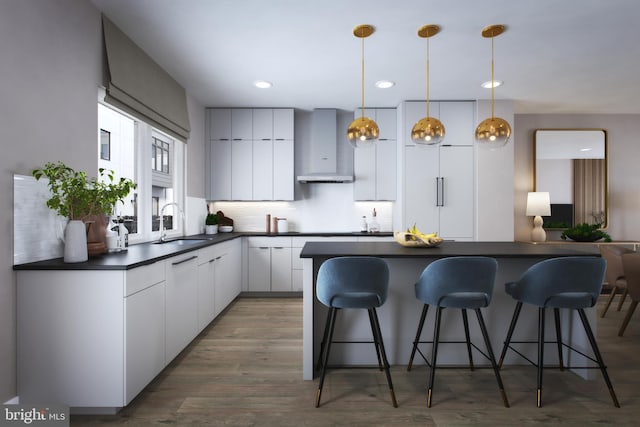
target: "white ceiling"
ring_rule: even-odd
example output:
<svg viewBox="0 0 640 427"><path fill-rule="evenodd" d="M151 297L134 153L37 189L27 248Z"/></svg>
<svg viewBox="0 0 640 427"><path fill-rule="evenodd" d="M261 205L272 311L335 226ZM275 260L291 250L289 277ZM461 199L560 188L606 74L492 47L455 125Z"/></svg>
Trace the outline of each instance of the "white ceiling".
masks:
<svg viewBox="0 0 640 427"><path fill-rule="evenodd" d="M253 107L335 108L351 110L361 104L361 40L353 36L353 27L365 23L375 26L376 32L365 40L365 105L369 107L396 107L402 100L426 99L426 41L417 36L417 29L426 24L438 24L442 31L430 39L430 100L490 99L490 91L479 86L491 77L491 41L480 36L482 28L491 24L505 24L508 30L495 39L495 76L506 83L495 90L495 99L512 99L516 113L640 113L640 0L235 0L91 0L94 4L126 33L205 106ZM382 79L394 80L397 86L386 90L376 89L372 83ZM259 79L271 81L275 86L269 90L255 88L252 83Z"/></svg>

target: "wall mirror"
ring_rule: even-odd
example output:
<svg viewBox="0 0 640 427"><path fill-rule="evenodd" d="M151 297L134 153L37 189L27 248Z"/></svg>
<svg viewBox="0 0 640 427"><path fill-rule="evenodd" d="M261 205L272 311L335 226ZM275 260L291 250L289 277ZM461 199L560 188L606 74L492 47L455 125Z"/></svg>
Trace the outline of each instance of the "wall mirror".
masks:
<svg viewBox="0 0 640 427"><path fill-rule="evenodd" d="M580 223L601 223L603 228L607 226L608 214L607 132L602 129L539 129L534 132L534 191L546 191L550 193L551 217L544 217L544 227L548 229L558 229L569 228Z"/></svg>

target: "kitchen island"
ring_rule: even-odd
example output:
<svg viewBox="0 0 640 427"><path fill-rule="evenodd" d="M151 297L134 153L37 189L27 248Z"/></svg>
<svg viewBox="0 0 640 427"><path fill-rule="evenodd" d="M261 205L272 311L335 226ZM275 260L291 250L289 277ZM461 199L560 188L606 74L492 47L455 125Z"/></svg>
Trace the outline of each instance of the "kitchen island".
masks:
<svg viewBox="0 0 640 427"><path fill-rule="evenodd" d="M420 274L429 263L439 258L454 256L488 256L498 259L498 269L492 302L483 312L494 351L499 356L516 303L504 290L504 283L517 280L526 269L544 259L568 256L600 256L597 248L542 245L514 242L445 242L433 248L404 247L394 242L310 242L305 245L300 256L303 261L303 379L312 380L314 376L314 364L318 356L327 310L315 297L315 286L318 269L326 259L343 256L376 256L386 260L390 270L390 279L388 299L378 312L387 355L392 365L407 365L423 303L415 298L414 285ZM335 341L370 341L371 333L368 318L362 310L341 310L334 337ZM375 365L377 361L372 343L333 345L330 363L334 365ZM589 344L577 317L562 309L563 338L581 351L588 352ZM444 310L440 341L464 341L464 334L461 317L458 310ZM537 309L524 306L512 341L535 340L537 332ZM468 366L467 353L459 344L445 344L439 347L438 364ZM569 366L592 366L589 361L573 352L565 352L565 360ZM430 310L421 340L431 340L433 330L434 310ZM471 340L484 350L481 335L476 322L470 322ZM519 350L534 361L536 356L536 344L523 344ZM545 333L549 340L555 339L554 323L550 317ZM522 364L524 360L509 352L504 364ZM557 353L549 349L545 355L545 363L557 363ZM474 365L490 364L474 349ZM586 311L595 333L595 307ZM591 377L592 369L575 371L585 377ZM422 359L417 357L414 364L422 364Z"/></svg>

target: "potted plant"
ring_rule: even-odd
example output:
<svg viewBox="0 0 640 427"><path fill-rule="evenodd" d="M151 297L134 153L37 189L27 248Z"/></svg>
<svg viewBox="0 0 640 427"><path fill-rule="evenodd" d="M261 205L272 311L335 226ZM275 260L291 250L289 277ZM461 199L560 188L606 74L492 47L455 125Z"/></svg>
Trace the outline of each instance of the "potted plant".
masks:
<svg viewBox="0 0 640 427"><path fill-rule="evenodd" d="M218 219L216 214L212 213L208 213L205 220L205 233L208 234L217 234L218 230Z"/></svg>
<svg viewBox="0 0 640 427"><path fill-rule="evenodd" d="M131 180L126 178L115 180L114 171L100 168L98 177L88 178L86 173L82 171L76 171L62 162L53 163L48 161L43 168L33 169L32 174L36 180L46 177L51 196L45 203L48 207L69 220L65 232L65 249L64 258L65 262L79 262L86 261L88 257L87 246L87 224L95 223L94 232L101 236L101 241L104 246L102 252L106 251L105 238L107 221L105 217L112 212L116 203L123 200L137 185Z"/></svg>
<svg viewBox="0 0 640 427"><path fill-rule="evenodd" d="M570 239L577 242L594 242L604 238L605 242L611 242L611 238L609 234L600 229L601 225L600 223L592 224L584 223L580 223L571 228L564 231L561 235L562 240Z"/></svg>

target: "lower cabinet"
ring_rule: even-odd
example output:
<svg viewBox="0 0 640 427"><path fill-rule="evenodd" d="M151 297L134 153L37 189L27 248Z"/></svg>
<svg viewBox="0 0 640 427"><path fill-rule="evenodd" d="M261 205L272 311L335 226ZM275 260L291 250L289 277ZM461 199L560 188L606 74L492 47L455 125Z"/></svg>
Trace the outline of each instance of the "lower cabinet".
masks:
<svg viewBox="0 0 640 427"><path fill-rule="evenodd" d="M196 250L182 255L170 258L165 261L166 269L166 299L165 303L166 317L166 330L165 359L168 363L180 353L195 337L198 333L198 293L197 270L198 256Z"/></svg>
<svg viewBox="0 0 640 427"><path fill-rule="evenodd" d="M234 239L204 249L214 248L215 270L212 274L202 269L204 254L197 250L128 270L17 270L17 389L21 403L60 404L75 408L89 408L96 413L112 413L129 403L212 320L221 311L241 292L241 239ZM205 284L205 278L212 279Z"/></svg>
<svg viewBox="0 0 640 427"><path fill-rule="evenodd" d="M293 289L292 285L291 252L291 237L248 237L248 288L249 292L291 292Z"/></svg>

